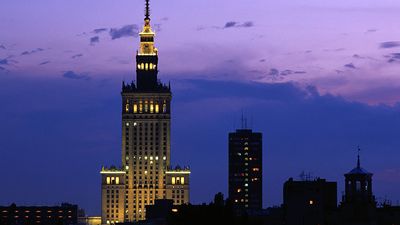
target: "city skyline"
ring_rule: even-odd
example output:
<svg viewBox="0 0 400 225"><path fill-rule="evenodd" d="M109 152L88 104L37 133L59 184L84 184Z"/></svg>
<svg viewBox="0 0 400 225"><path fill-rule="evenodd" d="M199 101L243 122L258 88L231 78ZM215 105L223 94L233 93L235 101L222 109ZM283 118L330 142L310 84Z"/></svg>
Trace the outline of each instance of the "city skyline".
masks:
<svg viewBox="0 0 400 225"><path fill-rule="evenodd" d="M257 1L250 6L244 2L235 3L226 14L211 15L214 20L183 19L186 13L198 10L198 14L218 11L226 1L215 3L215 9L209 9L210 3L184 3L174 0L169 7L163 3L153 3L158 37L163 54L160 58L161 76L164 81L171 80L175 91L173 109L175 116L172 131L173 164L191 165L196 175L191 182L193 203L208 202L217 191L227 192L227 133L238 127L241 110L253 118L252 128L264 134L264 207L280 204L282 198L281 189L284 180L310 170L314 175L338 181L339 193L343 190L343 173L353 166L356 145L360 145L363 150L363 164L370 171L375 173L375 196L397 201L400 197L396 190L400 185L400 169L397 161L400 144L396 135L400 129L397 79L395 75L399 70L396 35L400 30L391 27L398 2L384 1L362 7L341 1L324 7L314 1L304 5L299 1L270 4ZM119 89L122 80L130 81L134 76L133 56L137 46L134 24L143 13L141 1L117 5L114 10L125 9L120 16L99 18L94 12L87 14L88 21L79 26L77 21L57 17L56 21L46 21L59 11L61 16L71 11L77 2L44 5L44 0L32 6L39 11L28 12L29 4L13 3L5 4L1 26L10 31L0 38L0 80L0 100L5 107L1 110L1 132L0 147L4 152L0 167L8 172L4 177L9 181L1 189L10 199L2 199L0 204L15 202L42 203L69 201L77 203L92 214L99 214L100 190L97 179L87 178L98 172L100 165L119 165L120 140ZM254 9L259 6L281 9L288 5L291 10L304 7L303 14L314 7L333 11L338 10L346 16L347 11L355 12L361 20L369 13L385 15L386 24L348 23L349 28L335 33L339 34L351 28L358 28L348 41L326 43L331 38L315 36L317 51L306 45L278 45L277 37L290 37L290 33L278 32L268 37L256 37L265 34L268 27L260 12ZM318 52L316 61L300 62L297 53L310 54ZM270 20L276 32L280 24L292 27L293 17L289 17L287 23L283 20ZM43 22L51 31L33 32L31 25L35 22ZM309 67L327 61L322 72L309 71ZM334 24L326 23L328 16L322 22L313 24L318 28ZM364 48L350 46L357 40L368 45ZM93 7L102 12L108 4L103 2ZM267 55L254 54L256 44L258 49L266 49ZM306 17L307 30L313 27L312 17ZM78 11L79 15L92 5L87 2ZM47 17L38 13L46 9L54 9ZM201 185L210 180L214 181L205 190ZM233 13L246 6L250 7L233 17ZM287 56L287 65L274 62L281 61L283 56ZM177 5L189 11L171 10ZM305 43L309 36L298 39L298 43ZM197 131L187 132L187 127L197 127ZM211 162L202 168L202 159ZM223 40L236 34L238 35L222 44ZM370 75L378 72L383 74L380 78ZM29 30L32 38L24 39ZM281 18L273 13L269 18ZM336 64L327 70L332 61ZM248 39L252 42L247 49ZM238 50L236 44L244 47Z"/></svg>

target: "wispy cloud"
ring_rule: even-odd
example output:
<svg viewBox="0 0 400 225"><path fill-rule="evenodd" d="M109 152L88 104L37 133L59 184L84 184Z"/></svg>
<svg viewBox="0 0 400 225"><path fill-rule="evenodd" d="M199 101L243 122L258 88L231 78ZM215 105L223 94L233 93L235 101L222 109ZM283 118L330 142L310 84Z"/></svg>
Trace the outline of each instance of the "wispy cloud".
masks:
<svg viewBox="0 0 400 225"><path fill-rule="evenodd" d="M205 26L201 26L197 27L196 31L200 31L208 29L222 29L239 28L249 28L254 26L254 22L250 21L243 22L229 21L224 24L226 25L220 26L213 26L209 27Z"/></svg>
<svg viewBox="0 0 400 225"><path fill-rule="evenodd" d="M0 49L6 50L5 49L7 48L3 45L0 45Z"/></svg>
<svg viewBox="0 0 400 225"><path fill-rule="evenodd" d="M83 56L83 54L77 54L70 57L73 59L75 59Z"/></svg>
<svg viewBox="0 0 400 225"><path fill-rule="evenodd" d="M389 55L384 56L386 57L384 58L388 58L388 62L391 63L396 62L400 62L400 53L393 53Z"/></svg>
<svg viewBox="0 0 400 225"><path fill-rule="evenodd" d="M92 79L86 74L80 74L76 73L73 71L68 71L64 72L62 76L65 78L69 79L78 80L88 80Z"/></svg>
<svg viewBox="0 0 400 225"><path fill-rule="evenodd" d="M9 61L6 57L6 59L0 59L0 65L9 65Z"/></svg>
<svg viewBox="0 0 400 225"><path fill-rule="evenodd" d="M99 34L103 32L105 32L109 30L106 28L97 28L99 29L94 29L92 32L92 33Z"/></svg>
<svg viewBox="0 0 400 225"><path fill-rule="evenodd" d="M126 25L120 28L114 28L110 29L109 33L111 37L112 41L113 40L125 37L137 37L138 35L139 30L139 26L135 24L130 24L132 25Z"/></svg>
<svg viewBox="0 0 400 225"><path fill-rule="evenodd" d="M50 63L50 61L45 61L39 64L38 65L40 66L45 65Z"/></svg>
<svg viewBox="0 0 400 225"><path fill-rule="evenodd" d="M384 42L380 44L380 48L391 48L400 47L400 42L398 41L387 41L389 42Z"/></svg>
<svg viewBox="0 0 400 225"><path fill-rule="evenodd" d="M237 22L233 21L230 21L226 23L223 28L225 29L230 28L247 28L255 26L253 25L255 24L251 21L249 21L242 23Z"/></svg>
<svg viewBox="0 0 400 225"><path fill-rule="evenodd" d="M99 36L95 36L95 37L90 38L90 45L93 45L91 46L95 45L95 44L100 42L100 40Z"/></svg>
<svg viewBox="0 0 400 225"><path fill-rule="evenodd" d="M38 48L33 50L27 51L25 51L20 54L22 55L29 55L40 52L44 51L44 49L40 48Z"/></svg>
<svg viewBox="0 0 400 225"><path fill-rule="evenodd" d="M352 63L347 63L349 64L345 64L344 67L352 69L356 69L356 66Z"/></svg>

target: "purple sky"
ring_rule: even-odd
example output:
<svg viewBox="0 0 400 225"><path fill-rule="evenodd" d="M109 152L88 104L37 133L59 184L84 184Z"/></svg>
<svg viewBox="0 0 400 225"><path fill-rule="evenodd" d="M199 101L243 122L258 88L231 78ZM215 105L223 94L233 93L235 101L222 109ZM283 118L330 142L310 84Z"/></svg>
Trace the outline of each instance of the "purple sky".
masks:
<svg viewBox="0 0 400 225"><path fill-rule="evenodd" d="M366 168L375 174L377 196L399 200L400 172L399 159L400 96L400 2L393 0L339 0L335 1L301 0L240 0L158 1L152 0L152 22L157 32L157 46L160 51L160 78L165 81L172 80L174 94L173 161L193 165L193 199L195 203L210 200L213 193L226 190L226 182L219 177L226 177L226 148L227 133L232 130L243 109L254 118L254 129L264 132L266 175L264 205L269 206L280 203L282 182L291 176L296 176L303 170L312 171L315 175L342 182L342 175L354 165L354 147L360 145L365 148ZM19 0L2 3L0 9L0 101L1 105L0 150L6 152L0 160L0 169L7 172L8 184L1 187L8 198L0 198L0 204L15 201L23 203L49 203L63 201L75 201L94 215L99 212L98 170L102 164L119 163L120 145L119 89L122 80L133 80L134 56L138 46L137 29L141 29L143 18L143 0L100 1L88 0L83 1L39 0L28 2ZM206 168L202 167L203 159L210 162ZM193 134L185 132L191 128L198 128ZM55 182L50 191L46 189L51 181ZM20 127L29 134L20 135ZM59 156L68 160L54 159ZM343 189L339 182L339 193Z"/></svg>

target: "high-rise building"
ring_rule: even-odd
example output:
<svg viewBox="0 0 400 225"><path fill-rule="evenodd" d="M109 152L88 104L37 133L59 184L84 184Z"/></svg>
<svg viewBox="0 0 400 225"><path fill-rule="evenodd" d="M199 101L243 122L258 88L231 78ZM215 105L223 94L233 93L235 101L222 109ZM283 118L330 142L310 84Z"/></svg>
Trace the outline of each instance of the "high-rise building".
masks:
<svg viewBox="0 0 400 225"><path fill-rule="evenodd" d="M145 16L143 30L139 33L140 39L140 46L136 56L136 81L129 84L123 83L122 88L122 169L109 168L103 168L101 172L102 176L102 224L109 224L144 220L146 215L146 205L153 205L156 199L171 199L176 204L185 204L189 202L189 181L190 169L177 167L171 170L171 149L170 145L171 131L171 105L172 95L170 86L162 83L158 78L158 51L154 42L155 35L151 26L149 0L146 0Z"/></svg>
<svg viewBox="0 0 400 225"><path fill-rule="evenodd" d="M311 225L324 224L328 224L332 216L332 212L337 208L337 182L328 182L324 179L306 180L295 181L292 177L284 183L283 196L284 201L283 205L285 224L290 225L301 225L306 224Z"/></svg>
<svg viewBox="0 0 400 225"><path fill-rule="evenodd" d="M262 209L262 134L254 132L250 129L239 129L235 132L229 134L229 198L232 202L236 210L241 211L256 211Z"/></svg>

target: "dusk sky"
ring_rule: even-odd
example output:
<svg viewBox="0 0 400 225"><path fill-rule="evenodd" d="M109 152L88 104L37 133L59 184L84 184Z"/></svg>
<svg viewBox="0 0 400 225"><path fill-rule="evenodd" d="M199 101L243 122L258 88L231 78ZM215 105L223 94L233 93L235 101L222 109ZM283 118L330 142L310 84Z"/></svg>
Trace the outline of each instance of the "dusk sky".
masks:
<svg viewBox="0 0 400 225"><path fill-rule="evenodd" d="M355 167L358 144L362 149L362 166L374 174L374 191L378 201L388 199L396 203L400 200L400 28L400 0L340 0L332 1L310 0L217 0L175 0L163 1L151 0L152 22L157 34L156 43L159 50L159 78L165 82L171 81L173 95L172 128L172 161L192 166L191 199L193 203L209 202L215 193L221 191L227 195L227 171L228 133L239 127L242 110L249 119L249 125L264 135L264 207L282 204L282 183L290 177L297 177L303 170L315 176L338 182L339 200L343 189L343 174ZM135 54L140 42L137 36L143 22L144 4L142 0L42 0L28 1L14 0L0 2L0 168L3 172L0 190L0 204L51 204L63 202L77 203L91 215L100 215L100 170L102 165L121 164L121 82L135 79Z"/></svg>

